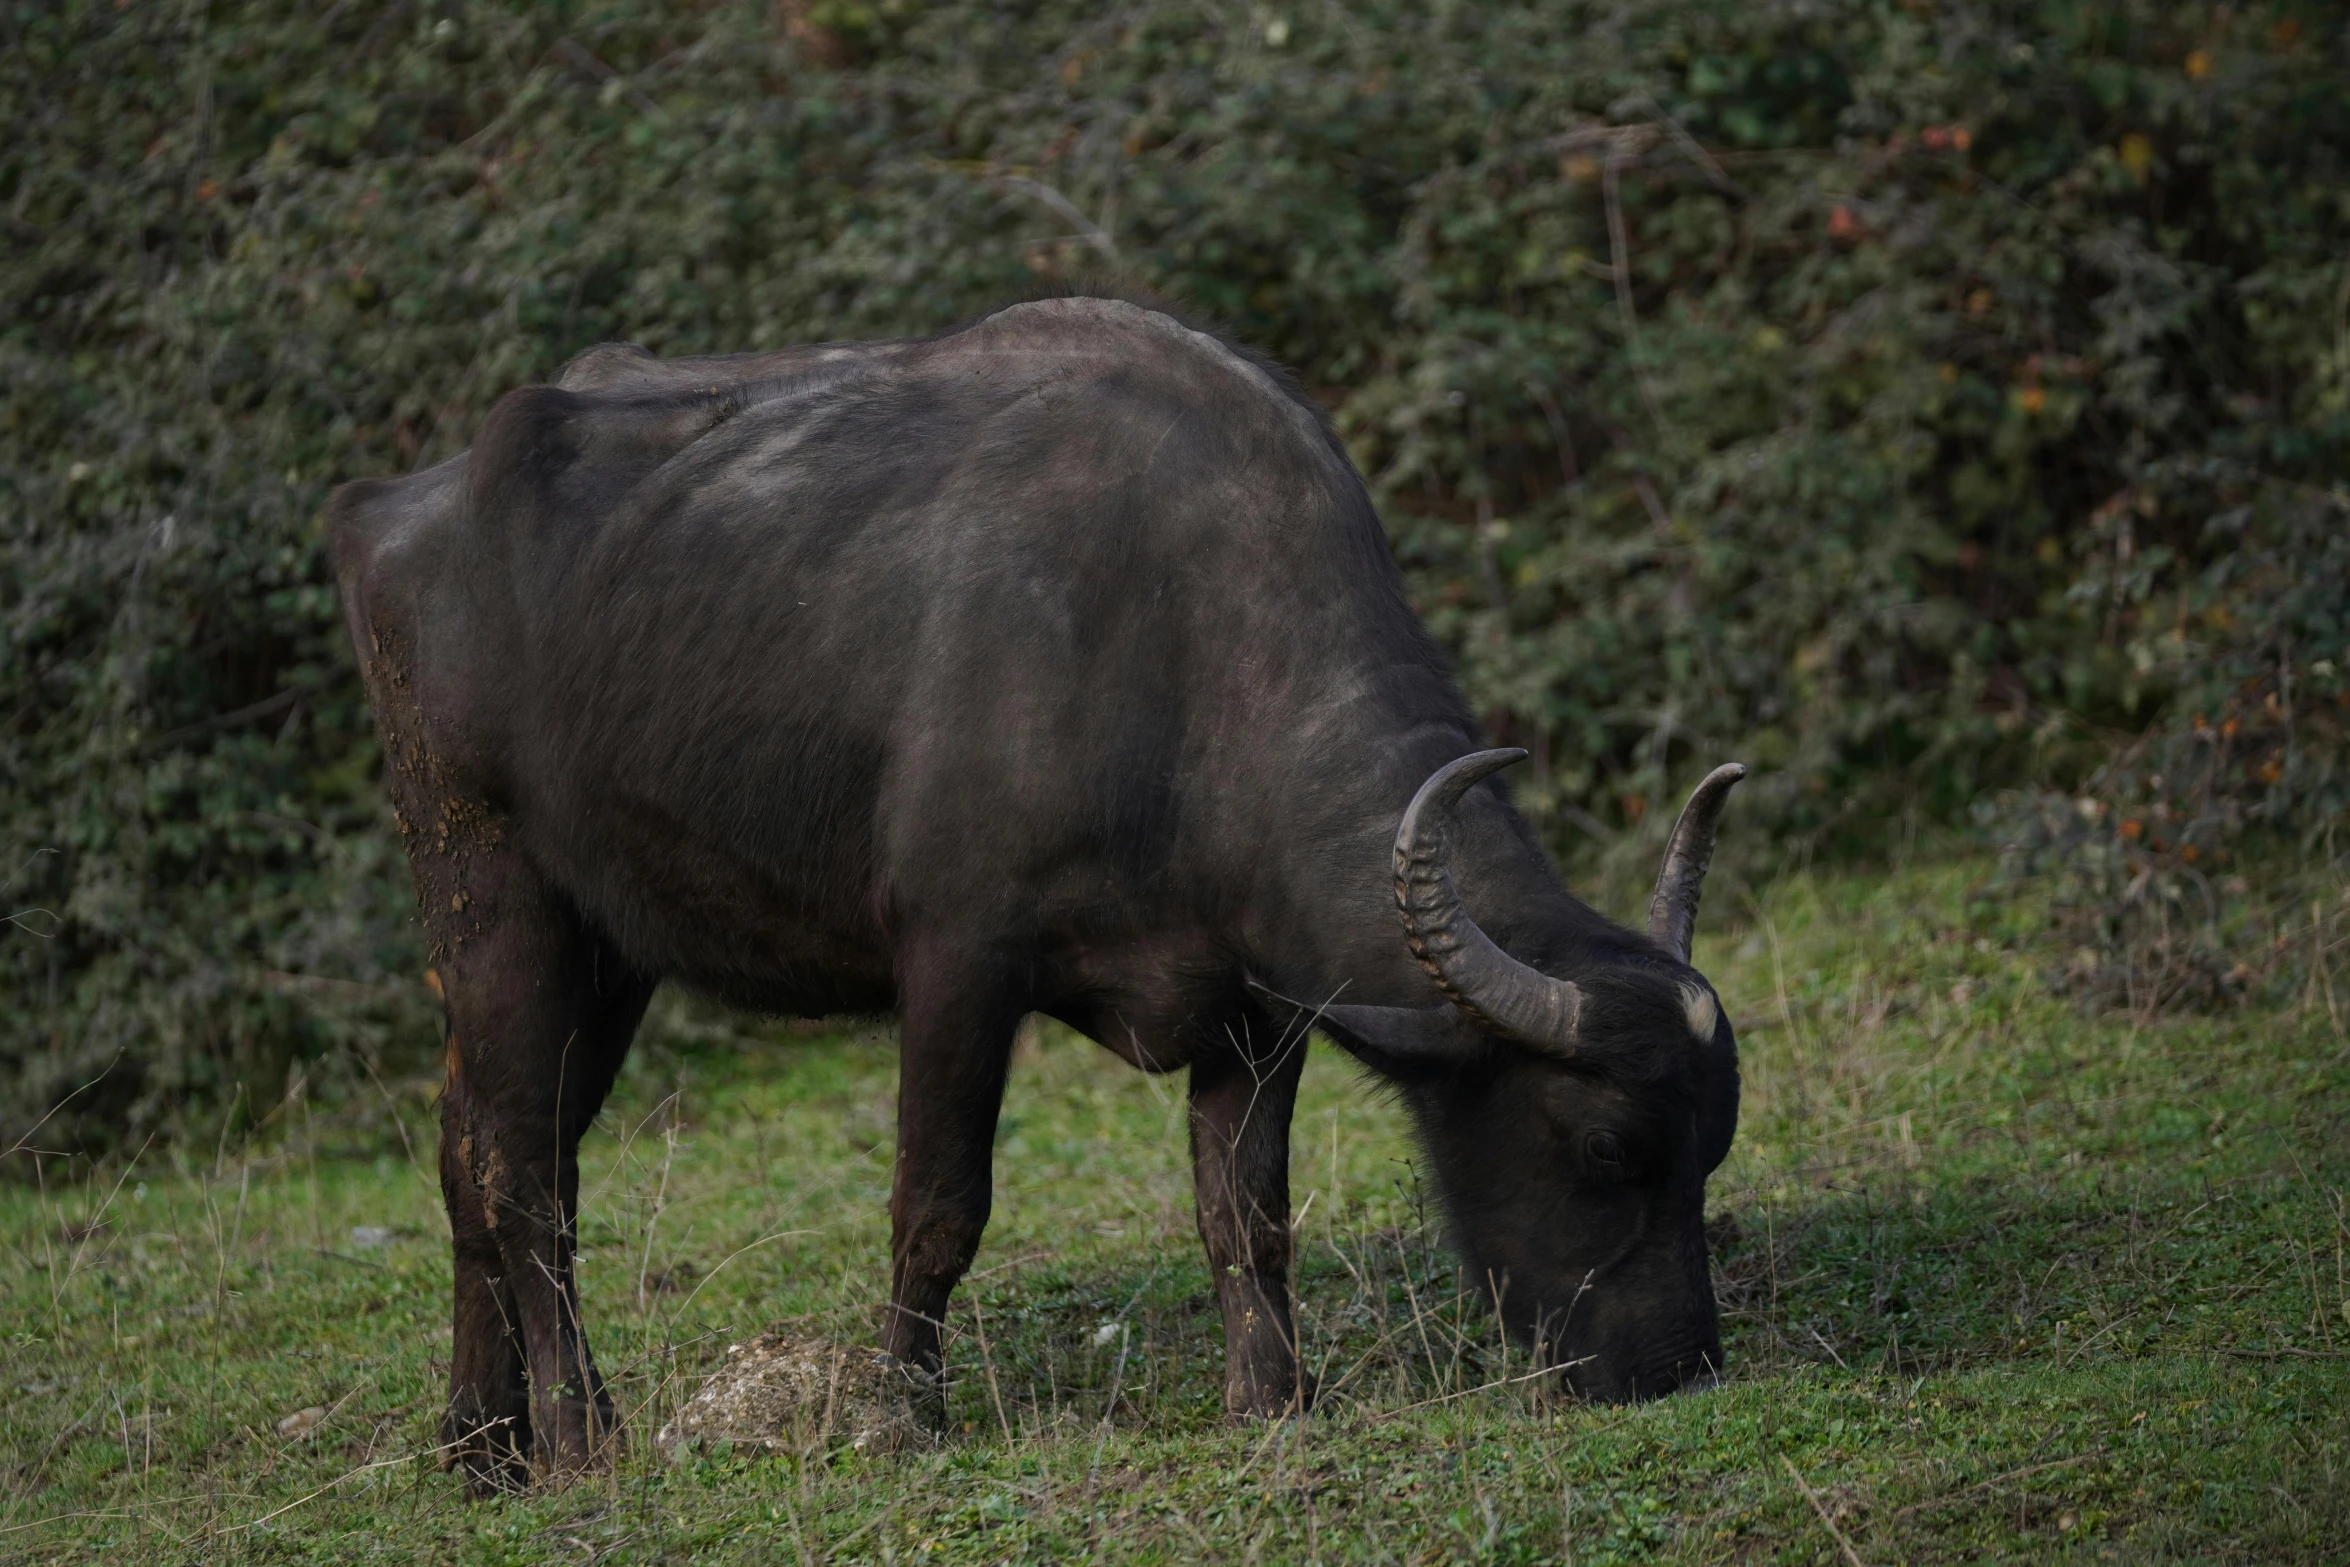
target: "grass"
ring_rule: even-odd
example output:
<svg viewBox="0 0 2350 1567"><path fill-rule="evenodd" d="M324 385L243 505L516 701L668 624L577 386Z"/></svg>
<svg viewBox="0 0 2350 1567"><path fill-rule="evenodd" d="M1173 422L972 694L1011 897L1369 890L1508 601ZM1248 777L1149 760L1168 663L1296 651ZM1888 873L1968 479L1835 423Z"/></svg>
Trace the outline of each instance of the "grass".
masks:
<svg viewBox="0 0 2350 1567"><path fill-rule="evenodd" d="M614 1476L472 1507L430 1459L447 1353L445 1235L431 1163L429 1085L388 1085L405 1125L387 1147L343 1149L296 1093L249 1148L173 1149L51 1189L0 1193L0 1320L9 1326L0 1412L0 1560L599 1562L1402 1561L2338 1561L2350 1534L2349 1054L2323 989L2206 1018L2085 1017L2041 983L2047 953L1967 913L1972 860L1881 875L1793 877L1719 920L1698 955L1739 1017L1748 1091L1739 1144L1711 1190L1731 1374L1721 1390L1624 1410L1548 1403L1458 1283L1432 1227L1399 1114L1318 1045L1295 1126L1301 1333L1329 1396L1311 1421L1234 1430L1220 1420L1221 1335L1192 1227L1179 1083L1148 1080L1073 1036L1045 1030L1022 1050L1002 1125L995 1224L953 1317L953 1442L922 1455L655 1458L649 1435L732 1341L769 1322L868 1341L884 1282L894 1066L886 1034L739 1033L680 1003L664 1003L590 1146L583 1271L592 1331L635 1438ZM326 1411L306 1435L278 1431L301 1409Z"/></svg>

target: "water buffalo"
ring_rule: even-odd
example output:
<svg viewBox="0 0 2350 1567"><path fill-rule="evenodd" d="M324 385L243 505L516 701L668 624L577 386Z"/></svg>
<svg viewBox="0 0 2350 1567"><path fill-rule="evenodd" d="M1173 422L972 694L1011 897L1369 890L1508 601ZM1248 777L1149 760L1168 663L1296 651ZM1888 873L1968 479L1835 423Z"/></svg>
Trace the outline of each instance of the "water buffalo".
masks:
<svg viewBox="0 0 2350 1567"><path fill-rule="evenodd" d="M1058 1018L1148 1072L1187 1068L1198 1218L1225 1325L1229 1411L1271 1417L1304 1404L1289 1298L1288 1126L1310 1023L1397 1087L1423 1138L1465 1266L1512 1329L1588 1397L1643 1398L1711 1374L1721 1355L1701 1220L1703 1183L1732 1141L1739 1085L1730 1022L1689 959L1691 924L1733 766L1702 783L1677 825L1643 933L1616 926L1574 898L1489 775L1522 753L1479 749L1478 727L1407 599L1363 484L1323 418L1282 376L1223 342L1132 304L1085 298L1019 304L944 337L671 361L610 345L496 404L469 452L407 478L347 484L331 502L332 549L449 1018L440 1172L454 1236L454 1350L445 1433L476 1490L590 1463L616 1427L580 1323L572 1263L579 1139L607 1094L653 988L663 978L768 1014L895 1011L903 1023L887 1351L935 1373L943 1312L990 1215L991 1145L1016 1027L1032 1011Z"/></svg>

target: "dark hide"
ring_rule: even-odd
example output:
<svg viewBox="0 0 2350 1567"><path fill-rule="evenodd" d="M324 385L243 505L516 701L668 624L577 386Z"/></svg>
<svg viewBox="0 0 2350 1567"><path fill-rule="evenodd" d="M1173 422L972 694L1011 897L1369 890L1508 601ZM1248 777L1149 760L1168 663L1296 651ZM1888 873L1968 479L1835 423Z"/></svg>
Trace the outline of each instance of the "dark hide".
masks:
<svg viewBox="0 0 2350 1567"><path fill-rule="evenodd" d="M331 505L334 552L450 1017L442 1172L456 1236L456 1340L447 1433L477 1489L590 1462L614 1425L578 1321L571 1269L578 1136L595 1116L654 983L665 978L768 1013L895 1010L903 1019L889 1351L936 1368L940 1317L989 1216L991 1142L1015 1027L1032 1010L1060 1018L1146 1070L1189 1069L1200 1226L1225 1318L1230 1409L1265 1416L1302 1405L1288 1293L1287 1121L1303 1055L1302 1015L1279 997L1409 1010L1331 1033L1399 1082L1431 1149L1470 1268L1581 1388L1609 1396L1654 1392L1720 1359L1700 1228L1701 1180L1726 1144L1737 1080L1727 1025L1692 1040L1678 961L1574 901L1495 786L1479 785L1461 805L1452 870L1467 907L1507 952L1584 985L1600 1028L1576 1065L1466 1034L1403 943L1390 878L1397 817L1423 778L1479 743L1443 660L1411 612L1358 476L1318 414L1277 375L1213 339L1125 303L1078 299L1015 306L946 338L669 362L610 346L496 405L470 453L407 479L346 485ZM1607 1126L1623 1145L1619 1166L1594 1165L1589 1134ZM1458 1047L1425 1060L1407 1047L1433 1028Z"/></svg>

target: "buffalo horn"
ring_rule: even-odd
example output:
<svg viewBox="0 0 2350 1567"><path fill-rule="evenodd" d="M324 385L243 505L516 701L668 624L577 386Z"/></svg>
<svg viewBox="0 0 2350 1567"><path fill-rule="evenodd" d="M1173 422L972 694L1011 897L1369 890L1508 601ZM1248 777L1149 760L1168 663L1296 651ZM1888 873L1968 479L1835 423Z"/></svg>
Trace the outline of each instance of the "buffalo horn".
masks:
<svg viewBox="0 0 2350 1567"><path fill-rule="evenodd" d="M1731 763L1716 768L1696 787L1675 824L1651 901L1647 927L1651 938L1681 962L1688 963L1703 881L1715 848L1717 825L1730 791L1747 773L1743 764Z"/></svg>
<svg viewBox="0 0 2350 1567"><path fill-rule="evenodd" d="M1582 997L1577 985L1546 974L1508 955L1484 934L1465 911L1449 871L1450 832L1457 803L1470 787L1528 754L1521 749L1497 749L1465 756L1440 769L1420 787L1403 817L1395 842L1396 893L1411 951L1453 1004L1495 1033L1532 1048L1560 1056L1573 1054Z"/></svg>

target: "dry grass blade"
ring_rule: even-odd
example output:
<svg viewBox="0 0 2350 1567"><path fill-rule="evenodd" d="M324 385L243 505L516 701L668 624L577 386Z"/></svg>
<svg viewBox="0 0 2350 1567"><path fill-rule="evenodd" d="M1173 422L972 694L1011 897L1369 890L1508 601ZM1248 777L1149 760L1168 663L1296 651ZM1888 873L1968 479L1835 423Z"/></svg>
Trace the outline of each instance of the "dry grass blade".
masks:
<svg viewBox="0 0 2350 1567"><path fill-rule="evenodd" d="M370 1471L413 1462L421 1458L432 1457L452 1450L471 1438L462 1437L452 1441L398 1455L394 1457L356 1466L322 1486L246 1523L218 1531L222 1535L247 1531L306 1504L330 1492L349 1480Z"/></svg>
<svg viewBox="0 0 2350 1567"><path fill-rule="evenodd" d="M1379 1423L1414 1411L1447 1404L1490 1391L1538 1380L1577 1365L1585 1364L1594 1356L1581 1358L1510 1377L1498 1379L1470 1388L1461 1389L1434 1397L1372 1414L1367 1423Z"/></svg>
<svg viewBox="0 0 2350 1567"><path fill-rule="evenodd" d="M1826 1529L1851 1567L1866 1567L1848 1538L1835 1522L1823 1501L1788 1458L1782 1455L1781 1463Z"/></svg>
<svg viewBox="0 0 2350 1567"><path fill-rule="evenodd" d="M2091 1462L2104 1456L2105 1449L2099 1448L2091 1452L2039 1463L2012 1470L1955 1491L1904 1506L1896 1511L1895 1517L1908 1517L1937 1508L1951 1505L2029 1476Z"/></svg>

